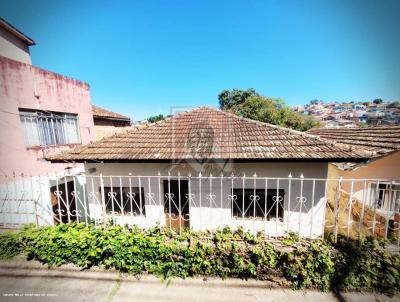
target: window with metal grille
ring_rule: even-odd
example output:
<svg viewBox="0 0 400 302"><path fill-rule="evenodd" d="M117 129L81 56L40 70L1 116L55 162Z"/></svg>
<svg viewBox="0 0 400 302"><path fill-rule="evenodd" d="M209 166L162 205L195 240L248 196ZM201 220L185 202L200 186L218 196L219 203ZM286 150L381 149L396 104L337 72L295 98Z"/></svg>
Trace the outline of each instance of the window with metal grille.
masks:
<svg viewBox="0 0 400 302"><path fill-rule="evenodd" d="M81 143L78 119L76 114L58 113L53 112L37 111L20 110L20 118L24 133L26 147L56 145L77 144Z"/></svg>
<svg viewBox="0 0 400 302"><path fill-rule="evenodd" d="M397 211L400 207L400 183L391 183L383 182L379 183L372 182L374 183L370 183L369 196L370 194L369 200L369 204L371 207L375 207L379 209L390 211Z"/></svg>
<svg viewBox="0 0 400 302"><path fill-rule="evenodd" d="M104 187L104 195L106 207L106 211L110 213L114 212L114 214L137 215L145 215L145 208L144 187ZM99 192L101 192L101 188L99 188Z"/></svg>
<svg viewBox="0 0 400 302"><path fill-rule="evenodd" d="M283 219L284 190L280 188L278 193L276 189L267 189L267 196L265 196L266 190L264 189L255 189L250 189L234 188L232 191L232 216L239 218L257 218L265 218L269 220L273 218Z"/></svg>

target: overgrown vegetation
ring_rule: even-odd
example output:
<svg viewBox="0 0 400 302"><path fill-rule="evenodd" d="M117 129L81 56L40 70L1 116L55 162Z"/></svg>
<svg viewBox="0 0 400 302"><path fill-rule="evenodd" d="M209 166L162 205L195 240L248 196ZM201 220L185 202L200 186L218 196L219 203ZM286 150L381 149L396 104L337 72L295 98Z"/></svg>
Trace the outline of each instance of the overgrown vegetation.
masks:
<svg viewBox="0 0 400 302"><path fill-rule="evenodd" d="M239 116L259 121L293 129L301 131L306 131L318 125L318 123L314 121L309 117L294 111L289 107L285 103L282 99L276 98L270 98L260 95L253 89L242 90L236 89L224 90L218 96L220 107L221 109L229 111Z"/></svg>
<svg viewBox="0 0 400 302"><path fill-rule="evenodd" d="M343 290L371 290L391 294L400 293L400 256L384 252L385 241L368 238L362 241L339 240L336 244L329 240L299 240L294 234L280 241L270 241L261 234L254 236L240 228L233 232L228 228L214 232L195 232L187 229L180 235L170 230L156 227L148 230L106 225L98 226L73 223L48 227L37 228L31 227L17 233L5 233L0 235L0 258L10 258L20 253L25 253L29 259L34 259L53 267L68 263L72 263L83 268L98 266L135 274L152 273L164 280L176 277L183 278L190 276L210 276L244 278L255 278L261 280L273 280L282 286L289 286L296 289L311 288L326 290L333 288Z"/></svg>

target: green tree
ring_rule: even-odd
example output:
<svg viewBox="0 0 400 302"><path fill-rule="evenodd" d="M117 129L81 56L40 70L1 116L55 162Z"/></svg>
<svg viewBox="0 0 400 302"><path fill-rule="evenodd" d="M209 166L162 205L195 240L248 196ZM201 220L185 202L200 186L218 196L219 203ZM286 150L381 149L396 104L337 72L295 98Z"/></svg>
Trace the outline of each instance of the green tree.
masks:
<svg viewBox="0 0 400 302"><path fill-rule="evenodd" d="M159 115L152 116L148 118L147 119L148 122L153 123L157 122L158 121L162 120L166 118L163 114L159 114Z"/></svg>
<svg viewBox="0 0 400 302"><path fill-rule="evenodd" d="M319 124L310 118L294 111L284 104L282 104L282 100L268 98L257 95L249 97L242 103L231 107L230 111L239 116L260 121L263 122L290 128L301 131L306 131L318 125Z"/></svg>
<svg viewBox="0 0 400 302"><path fill-rule="evenodd" d="M374 105L375 104L379 104L383 103L383 100L379 98L380 99L377 99L373 100Z"/></svg>
<svg viewBox="0 0 400 302"><path fill-rule="evenodd" d="M220 109L229 109L233 106L239 105L245 102L247 98L251 97L252 96L258 96L258 93L252 88L248 88L250 89L243 90L237 89L227 90L223 90L218 96L219 101Z"/></svg>

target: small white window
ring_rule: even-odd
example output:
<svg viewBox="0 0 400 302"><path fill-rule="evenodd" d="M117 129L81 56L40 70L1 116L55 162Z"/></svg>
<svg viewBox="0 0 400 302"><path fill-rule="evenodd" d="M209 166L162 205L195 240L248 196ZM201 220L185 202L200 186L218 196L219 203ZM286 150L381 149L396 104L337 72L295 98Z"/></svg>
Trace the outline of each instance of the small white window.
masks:
<svg viewBox="0 0 400 302"><path fill-rule="evenodd" d="M399 211L400 203L400 184L396 183L395 184L386 182L379 182L374 183L370 183L369 194L369 206L388 211Z"/></svg>

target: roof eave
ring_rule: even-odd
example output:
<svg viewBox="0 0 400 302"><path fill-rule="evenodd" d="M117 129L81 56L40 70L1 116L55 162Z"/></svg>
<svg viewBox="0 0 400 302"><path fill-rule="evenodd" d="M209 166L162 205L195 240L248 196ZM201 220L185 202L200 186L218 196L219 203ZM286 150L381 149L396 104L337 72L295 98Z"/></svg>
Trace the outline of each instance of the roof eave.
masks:
<svg viewBox="0 0 400 302"><path fill-rule="evenodd" d="M368 161L372 158L236 158L232 159L226 158L227 159L217 158L193 159L82 159L77 158L73 159L45 159L53 163L64 163L68 162L79 163L169 163L173 162L177 163L181 163L183 162L188 163L223 162L230 161L234 163L265 162L324 162L328 163L333 162L352 162L359 163Z"/></svg>
<svg viewBox="0 0 400 302"><path fill-rule="evenodd" d="M35 41L27 36L12 25L2 18L0 16L0 26L15 36L29 46L31 46L36 45Z"/></svg>
<svg viewBox="0 0 400 302"><path fill-rule="evenodd" d="M96 119L109 120L116 121L131 122L131 119L127 117L126 118L124 117L125 118L109 117L103 116L93 115L93 118Z"/></svg>

